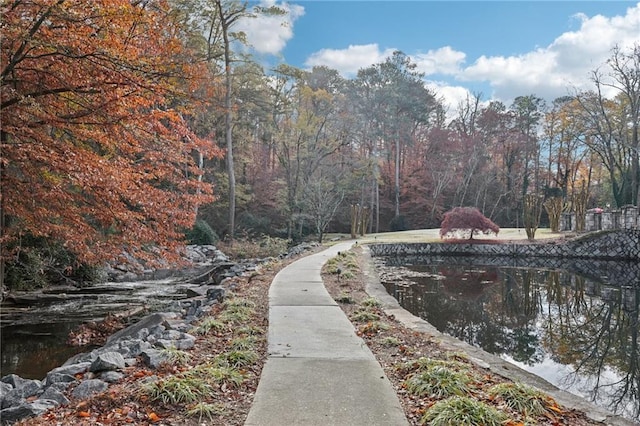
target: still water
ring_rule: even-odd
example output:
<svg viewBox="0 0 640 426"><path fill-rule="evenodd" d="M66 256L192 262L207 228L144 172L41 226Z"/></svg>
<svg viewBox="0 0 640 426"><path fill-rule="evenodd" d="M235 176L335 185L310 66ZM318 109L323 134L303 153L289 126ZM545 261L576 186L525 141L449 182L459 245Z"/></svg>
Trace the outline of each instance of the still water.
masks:
<svg viewBox="0 0 640 426"><path fill-rule="evenodd" d="M640 277L635 276L609 283L605 274L591 274L588 278L565 270L501 266L492 261L490 265L482 265L482 259L454 257L423 258L376 258L378 273L388 292L395 297L404 308L427 321L441 331L498 356L545 379L560 388L580 396L627 418L640 421L640 354L639 329ZM623 265L613 269L634 272Z"/></svg>

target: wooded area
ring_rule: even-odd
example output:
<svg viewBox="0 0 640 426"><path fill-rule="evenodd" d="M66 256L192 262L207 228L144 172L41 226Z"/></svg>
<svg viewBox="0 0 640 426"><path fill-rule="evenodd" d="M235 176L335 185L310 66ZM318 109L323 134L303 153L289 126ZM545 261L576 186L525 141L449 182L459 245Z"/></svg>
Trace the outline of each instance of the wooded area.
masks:
<svg viewBox="0 0 640 426"><path fill-rule="evenodd" d="M344 79L337 71L319 66L307 71L284 64L270 70L233 47L246 41L243 33L234 30L239 19L261 14L283 14L277 7L248 9L244 2L220 0L94 0L15 0L2 2L1 147L2 257L8 264L22 261L31 247L59 247L70 254L61 270L129 256L171 260L197 217L222 237L269 235L293 239L335 231L352 231L351 205L361 205L370 214L367 232L439 227L444 213L458 206L475 207L500 227L523 227L525 201L535 199L547 206L552 220L563 211L580 211L594 207L638 205L640 184L638 127L640 104L640 44L626 50L614 48L608 61L592 72L593 88L547 102L534 94L523 94L510 105L484 101L480 93L470 96L453 111L446 109L438 94L426 88L423 78L407 55L398 51L382 62L360 70L354 79Z"/></svg>

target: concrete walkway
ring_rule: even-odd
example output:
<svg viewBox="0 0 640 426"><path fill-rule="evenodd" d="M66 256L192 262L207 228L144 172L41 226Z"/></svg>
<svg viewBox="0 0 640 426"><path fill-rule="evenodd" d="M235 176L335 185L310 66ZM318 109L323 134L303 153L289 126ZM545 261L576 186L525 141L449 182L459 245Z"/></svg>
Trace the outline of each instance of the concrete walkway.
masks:
<svg viewBox="0 0 640 426"><path fill-rule="evenodd" d="M280 271L273 280L269 293L269 307L268 359L264 367L254 400L245 425L301 426L314 425L408 425L407 421L395 392L381 367L362 339L358 337L352 324L326 290L321 278L321 268L327 260L351 247L352 242L338 244L319 253L300 259Z"/></svg>

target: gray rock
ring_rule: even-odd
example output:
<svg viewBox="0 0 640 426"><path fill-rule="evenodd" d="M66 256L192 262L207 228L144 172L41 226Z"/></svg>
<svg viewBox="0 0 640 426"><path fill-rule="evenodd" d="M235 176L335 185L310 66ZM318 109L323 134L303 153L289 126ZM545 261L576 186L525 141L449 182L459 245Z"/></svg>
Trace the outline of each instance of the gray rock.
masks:
<svg viewBox="0 0 640 426"><path fill-rule="evenodd" d="M169 360L168 355L159 350L155 349L149 349L141 352L141 357L144 363L150 367L154 368L158 368L163 362L167 362Z"/></svg>
<svg viewBox="0 0 640 426"><path fill-rule="evenodd" d="M89 379L91 380L86 380L81 383L73 390L72 395L75 398L82 399L86 399L94 394L99 393L104 391L108 388L108 384L102 380L96 379Z"/></svg>
<svg viewBox="0 0 640 426"><path fill-rule="evenodd" d="M49 374L54 373L73 375L82 373L86 372L89 368L92 362L84 361L86 362L81 362L67 365L66 362L63 366L55 368L49 372Z"/></svg>
<svg viewBox="0 0 640 426"><path fill-rule="evenodd" d="M13 390L13 386L11 384L3 382L0 382L0 400L9 392L12 390Z"/></svg>
<svg viewBox="0 0 640 426"><path fill-rule="evenodd" d="M61 373L49 372L46 377L44 383L44 387L48 387L53 384L59 383L63 383L68 384L78 381L73 375Z"/></svg>
<svg viewBox="0 0 640 426"><path fill-rule="evenodd" d="M220 302L224 301L225 293L225 289L221 286L218 285L214 286L210 286L208 290L207 291L206 295L209 300L216 300Z"/></svg>
<svg viewBox="0 0 640 426"><path fill-rule="evenodd" d="M185 333L185 337L175 341L174 340L176 349L185 350L190 349L194 347L195 345L196 338L193 336L189 335Z"/></svg>
<svg viewBox="0 0 640 426"><path fill-rule="evenodd" d="M138 364L138 360L135 358L125 358L125 365L128 367L136 366Z"/></svg>
<svg viewBox="0 0 640 426"><path fill-rule="evenodd" d="M127 354L123 354L124 359L138 356L141 352L152 347L151 343L141 340L135 339L133 340L128 340L123 343L123 347L126 343L127 350Z"/></svg>
<svg viewBox="0 0 640 426"><path fill-rule="evenodd" d="M186 288L185 292L188 298L193 298L206 296L207 294L207 287L203 286L197 286L199 287Z"/></svg>
<svg viewBox="0 0 640 426"><path fill-rule="evenodd" d="M50 386L39 396L38 400L48 400L55 401L57 405L66 405L70 403L69 399L59 390L54 387L55 386Z"/></svg>
<svg viewBox="0 0 640 426"><path fill-rule="evenodd" d="M28 379L24 379L20 378L20 380L15 381L14 389L9 393L14 392L18 393L25 398L32 396L36 394L42 390L43 385L40 380Z"/></svg>
<svg viewBox="0 0 640 426"><path fill-rule="evenodd" d="M124 358L121 353L117 352L106 352L99 355L92 363L89 370L92 372L109 371L121 369L125 368L125 363Z"/></svg>
<svg viewBox="0 0 640 426"><path fill-rule="evenodd" d="M3 409L0 412L0 417L3 423L15 422L19 420L40 415L47 411L49 409L55 406L55 402L48 400L37 400L29 403L23 403L14 407Z"/></svg>
<svg viewBox="0 0 640 426"><path fill-rule="evenodd" d="M166 314L158 313L154 313L143 318L136 323L111 335L107 340L107 345L111 344L120 339L127 338L137 338L139 331L146 328L148 329L163 323L168 317Z"/></svg>
<svg viewBox="0 0 640 426"><path fill-rule="evenodd" d="M9 384L14 388L20 388L32 380L30 379L25 379L15 374L10 374L5 376L0 379L1 382Z"/></svg>
<svg viewBox="0 0 640 426"><path fill-rule="evenodd" d="M113 371L104 371L100 376L100 380L102 380L108 383L114 383L124 378L124 374L119 372Z"/></svg>
<svg viewBox="0 0 640 426"><path fill-rule="evenodd" d="M85 362L89 362L89 364L92 360L91 353L80 353L73 356L66 361L63 365L63 366L67 366L84 363Z"/></svg>
<svg viewBox="0 0 640 426"><path fill-rule="evenodd" d="M167 340L174 340L182 338L183 333L179 331L170 329L171 330L167 330L163 331L159 338Z"/></svg>

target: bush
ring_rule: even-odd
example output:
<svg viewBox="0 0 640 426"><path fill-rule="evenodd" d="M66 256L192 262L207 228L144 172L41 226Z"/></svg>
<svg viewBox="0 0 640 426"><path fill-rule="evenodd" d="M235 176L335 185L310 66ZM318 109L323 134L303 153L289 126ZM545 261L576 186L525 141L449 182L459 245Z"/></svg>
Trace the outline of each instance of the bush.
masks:
<svg viewBox="0 0 640 426"><path fill-rule="evenodd" d="M246 211L239 213L237 220L236 229L238 232L242 232L252 236L257 236L270 233L272 228L270 219L266 217L261 217Z"/></svg>
<svg viewBox="0 0 640 426"><path fill-rule="evenodd" d="M406 219L405 216L400 215L395 217L391 220L389 225L390 229L392 232L399 231L405 231L409 229L409 227Z"/></svg>
<svg viewBox="0 0 640 426"><path fill-rule="evenodd" d="M88 265L80 263L75 255L66 249L60 244L46 238L27 235L20 240L20 246L13 246L7 247L7 251L14 254L7 258L5 265L5 271L4 282L7 288L15 290L29 290L46 287L53 284L71 284L79 285L101 281L103 278L98 267Z"/></svg>
<svg viewBox="0 0 640 426"><path fill-rule="evenodd" d="M211 245L216 244L219 240L219 238L215 231L211 228L209 224L203 220L198 219L192 228L186 232L186 238L189 244L198 245Z"/></svg>

